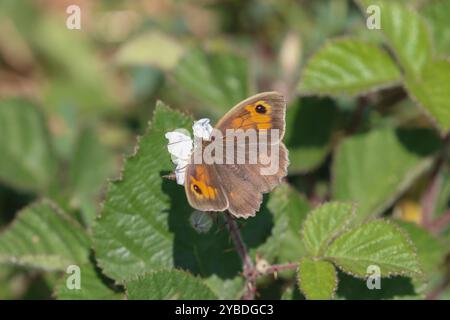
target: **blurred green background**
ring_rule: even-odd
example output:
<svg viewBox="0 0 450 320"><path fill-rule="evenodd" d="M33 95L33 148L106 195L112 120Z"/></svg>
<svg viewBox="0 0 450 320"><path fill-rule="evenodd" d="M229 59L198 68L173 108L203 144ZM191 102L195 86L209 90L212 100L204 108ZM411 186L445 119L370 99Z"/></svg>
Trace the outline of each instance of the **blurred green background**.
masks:
<svg viewBox="0 0 450 320"><path fill-rule="evenodd" d="M18 211L42 196L51 199L88 227L96 217L107 179L119 176L123 155L132 152L137 136L144 133L158 99L197 118L210 117L214 122L238 101L258 92L277 90L288 96L287 134L285 140L290 150L289 183L313 205L331 198L340 198L338 190L333 190L333 152L346 137L380 128L403 128L426 131L419 138L409 131L401 137L416 144L423 137L424 155L439 147L442 137L400 86L358 97L300 97L297 88L305 62L330 38L352 35L374 43L382 43L380 34L367 30L364 17L355 2L343 0L257 0L241 1L211 0L189 1L166 0L104 1L72 0L3 0L0 4L0 175L0 231L5 230ZM385 180L393 179L413 161L415 168L407 185L391 190L380 199L364 194L366 185L373 185L376 193L385 186L371 176L349 188L360 190L363 210L376 209L378 214L390 215L422 225L421 197L437 173L443 179L433 215L439 216L448 210L450 187L447 155L436 173L430 162L417 169L415 160L399 151L399 165L386 170ZM0 266L0 299L50 298L57 275L5 264ZM383 157L383 144L373 154L365 153L365 142L350 141L337 156L345 158L355 144L362 144L360 164L344 162L342 166L363 165L375 157ZM444 264L445 248L432 267L440 272L435 279L436 286L445 284L439 294L448 297L448 263ZM67 7L73 3L81 7L81 30L66 29ZM450 34L448 26L436 36L440 52L449 53ZM448 227L438 227L439 240L446 249L450 241ZM417 9L426 6L428 1L411 1ZM365 175L362 168L347 175ZM389 141L381 130L381 141ZM381 166L379 171L370 174L384 175ZM424 11L433 19L433 10Z"/></svg>

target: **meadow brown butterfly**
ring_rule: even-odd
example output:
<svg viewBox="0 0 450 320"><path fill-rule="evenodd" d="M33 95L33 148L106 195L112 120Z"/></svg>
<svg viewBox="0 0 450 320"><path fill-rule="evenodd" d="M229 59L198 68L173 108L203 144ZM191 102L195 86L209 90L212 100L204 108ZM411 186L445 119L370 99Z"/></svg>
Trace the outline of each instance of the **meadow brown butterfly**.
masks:
<svg viewBox="0 0 450 320"><path fill-rule="evenodd" d="M285 129L286 102L284 96L276 92L265 92L253 96L239 103L223 116L213 129L209 124L209 119L203 119L194 124L194 136L198 139L193 148L188 144L182 144L191 138L179 132L172 132L165 134L169 141L169 153L178 154L178 159L173 159L177 166L177 179L180 184L184 184L187 198L191 206L202 211L223 211L227 210L236 217L246 218L255 215L261 205L263 193L267 193L280 183L282 178L286 176L288 163L288 152L282 141Z"/></svg>

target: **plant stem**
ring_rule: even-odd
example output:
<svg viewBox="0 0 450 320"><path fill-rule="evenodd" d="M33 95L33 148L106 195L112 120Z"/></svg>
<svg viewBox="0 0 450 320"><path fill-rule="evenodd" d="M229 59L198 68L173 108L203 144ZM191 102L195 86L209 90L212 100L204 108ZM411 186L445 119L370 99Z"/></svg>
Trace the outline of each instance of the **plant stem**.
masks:
<svg viewBox="0 0 450 320"><path fill-rule="evenodd" d="M443 230L449 223L450 225L450 210L449 210L433 221L428 224L427 226L429 230L433 233L437 234Z"/></svg>
<svg viewBox="0 0 450 320"><path fill-rule="evenodd" d="M287 270L296 270L298 267L298 263L285 263L287 264L283 264L273 265L269 266L264 273L265 274L278 273L276 272Z"/></svg>
<svg viewBox="0 0 450 320"><path fill-rule="evenodd" d="M440 154L437 158L433 170L431 174L431 180L421 199L421 204L423 212L422 217L422 224L425 228L430 229L437 222L433 220L433 213L435 209L437 198L441 190L442 186L442 179L441 170L446 162L450 141L450 136L448 133L443 139L443 146L442 150Z"/></svg>
<svg viewBox="0 0 450 320"><path fill-rule="evenodd" d="M243 240L237 224L233 217L229 213L225 212L224 217L227 226L236 249L242 261L243 265L243 275L245 278L245 283L246 291L242 298L245 300L253 300L255 296L256 288L256 280L257 272Z"/></svg>
<svg viewBox="0 0 450 320"><path fill-rule="evenodd" d="M348 134L352 134L356 132L359 128L363 120L364 114L364 112L366 108L368 103L368 99L365 97L360 97L359 99L358 97L356 109L353 114L350 124L347 130Z"/></svg>
<svg viewBox="0 0 450 320"><path fill-rule="evenodd" d="M450 276L447 274L444 278L444 280L433 290L426 295L425 299L428 300L437 300L439 297L446 289L450 284Z"/></svg>
<svg viewBox="0 0 450 320"><path fill-rule="evenodd" d="M432 222L432 218L435 207L436 200L441 188L442 182L441 175L439 174L440 164L439 159L438 162L432 173L431 178L429 185L422 198L421 203L422 208L423 212L422 217L422 225L427 229Z"/></svg>

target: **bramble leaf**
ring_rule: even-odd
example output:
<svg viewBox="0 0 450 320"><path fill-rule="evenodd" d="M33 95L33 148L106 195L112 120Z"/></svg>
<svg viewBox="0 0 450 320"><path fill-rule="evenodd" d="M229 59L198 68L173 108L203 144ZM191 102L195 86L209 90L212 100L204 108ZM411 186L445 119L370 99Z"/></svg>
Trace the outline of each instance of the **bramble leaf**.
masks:
<svg viewBox="0 0 450 320"><path fill-rule="evenodd" d="M151 31L140 35L135 38L128 41L117 51L115 59L120 65L151 65L166 70L171 70L176 66L184 51L184 49L177 40L157 31Z"/></svg>
<svg viewBox="0 0 450 320"><path fill-rule="evenodd" d="M244 284L244 280L241 276L237 276L231 279L222 279L216 275L213 275L203 280L205 283L217 297L218 299L225 300L231 300L240 299L244 293L245 286Z"/></svg>
<svg viewBox="0 0 450 320"><path fill-rule="evenodd" d="M448 22L448 14L450 11L450 0L439 0L437 1L432 1L425 3L423 7L421 8L421 12L427 20L428 24L431 28L432 33L433 37L433 43L435 48L437 52L442 58L450 56L450 25Z"/></svg>
<svg viewBox="0 0 450 320"><path fill-rule="evenodd" d="M430 166L434 152L440 147L440 141L433 131L425 129L408 129L394 130L387 127L347 138L338 147L335 154L333 167L334 177L332 184L334 195L334 200L349 201L355 201L358 205L357 217L361 220L371 216L375 216L379 214L386 208L422 173Z"/></svg>
<svg viewBox="0 0 450 320"><path fill-rule="evenodd" d="M325 159L331 148L332 132L335 120L338 115L338 110L333 101L328 98L303 97L302 99L288 108L286 116L286 133L284 140L289 150L289 156L290 164L288 168L290 174L306 172L313 170L320 166Z"/></svg>
<svg viewBox="0 0 450 320"><path fill-rule="evenodd" d="M332 240L346 229L355 218L355 207L350 203L336 203L330 202L320 206L309 213L303 225L303 242L310 255L316 256L320 256Z"/></svg>
<svg viewBox="0 0 450 320"><path fill-rule="evenodd" d="M217 299L214 293L198 278L193 276L187 272L178 270L161 270L159 271L155 271L140 277L137 279L126 282L127 293L128 299L135 300L135 299L156 300L180 300L187 299L192 300Z"/></svg>
<svg viewBox="0 0 450 320"><path fill-rule="evenodd" d="M212 116L217 118L221 116L238 102L248 97L250 92L248 76L248 67L245 59L229 54L206 54L199 50L194 50L185 55L177 66L174 71L174 77L177 82L185 91L198 100L202 105L202 111Z"/></svg>
<svg viewBox="0 0 450 320"><path fill-rule="evenodd" d="M338 284L337 274L333 264L327 261L313 259L304 257L300 261L298 273L298 281L300 289L307 299L314 300L325 300L333 298Z"/></svg>
<svg viewBox="0 0 450 320"><path fill-rule="evenodd" d="M64 276L60 280L59 285L58 283L54 294L58 300L109 300L124 299L124 293L117 292L112 289L112 284L106 284L99 270L95 269L92 264L84 264L80 266L80 289L74 288L70 289L67 285L67 281L71 281L70 277L76 275L71 273L64 273Z"/></svg>
<svg viewBox="0 0 450 320"><path fill-rule="evenodd" d="M424 67L420 78L406 77L405 81L405 85L410 94L427 113L429 113L444 133L450 131L450 61L446 60L441 60L427 63Z"/></svg>
<svg viewBox="0 0 450 320"><path fill-rule="evenodd" d="M97 213L100 192L106 180L111 173L113 168L112 162L113 156L109 150L100 142L95 131L91 128L86 128L80 133L75 146L72 158L70 169L71 198L70 202L71 206L82 209L83 219L87 226L91 226L95 219Z"/></svg>
<svg viewBox="0 0 450 320"><path fill-rule="evenodd" d="M68 265L87 263L90 246L90 241L86 233L79 224L68 216L48 200L42 200L22 210L12 224L4 231L0 235L0 263L15 264L34 267L52 271L57 270L65 270Z"/></svg>
<svg viewBox="0 0 450 320"><path fill-rule="evenodd" d="M383 87L391 86L400 81L400 73L388 54L376 46L357 39L343 39L332 41L328 43L312 57L306 66L302 74L302 80L299 86L299 90L301 94L344 94L355 95Z"/></svg>
<svg viewBox="0 0 450 320"><path fill-rule="evenodd" d="M344 233L337 237L325 251L324 256L332 261L344 271L351 274L361 277L365 277L369 267L373 265L380 268L381 276L385 277L393 275L417 275L421 274L421 269L418 258L413 245L404 232L391 223L381 220L376 220L359 226Z"/></svg>
<svg viewBox="0 0 450 320"><path fill-rule="evenodd" d="M17 188L29 191L33 191L42 192L47 190L56 171L56 163L50 143L49 137L44 118L35 105L25 100L19 99L4 100L0 104L0 148L2 152L0 159L0 180Z"/></svg>
<svg viewBox="0 0 450 320"><path fill-rule="evenodd" d="M164 136L165 132L174 130L179 127L187 126L190 122L189 118L178 112L171 111L160 102L156 108L151 126L147 133L140 141L136 154L125 161L122 180L112 183L109 187L103 207L102 214L94 226L94 245L99 263L106 275L118 280L130 279L147 270L164 267L168 267L173 264L172 249L174 235L170 232L168 222L168 211L171 207L169 196L164 192L162 174L168 173L173 168L166 148L167 142Z"/></svg>
<svg viewBox="0 0 450 320"><path fill-rule="evenodd" d="M396 220L395 223L408 234L414 244L416 248L420 264L426 274L430 274L438 268L443 261L446 250L445 246L441 243L439 239L429 233L429 232L413 223Z"/></svg>
<svg viewBox="0 0 450 320"><path fill-rule="evenodd" d="M267 206L274 218L274 225L271 231L271 236L267 238L264 244L257 248L257 252L261 254L264 259L270 261L276 258L281 261L297 261L304 253L304 247L300 235L300 228L309 210L309 204L296 190L285 183L282 183L270 194Z"/></svg>
<svg viewBox="0 0 450 320"><path fill-rule="evenodd" d="M423 67L433 56L431 41L424 19L413 9L404 4L394 1L366 0L361 0L364 9L371 5L376 5L380 7L381 11L380 13L381 29L387 40L389 45L393 50L395 55L399 61L405 72L411 76L420 76Z"/></svg>

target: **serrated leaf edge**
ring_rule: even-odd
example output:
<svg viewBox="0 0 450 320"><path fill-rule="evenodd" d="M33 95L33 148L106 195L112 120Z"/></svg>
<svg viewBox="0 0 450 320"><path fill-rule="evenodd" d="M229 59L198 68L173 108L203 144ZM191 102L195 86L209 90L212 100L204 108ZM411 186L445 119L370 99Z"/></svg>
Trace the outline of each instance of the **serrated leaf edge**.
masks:
<svg viewBox="0 0 450 320"><path fill-rule="evenodd" d="M32 210L36 207L42 205L46 205L50 207L59 217L66 221L79 231L85 234L88 239L92 244L92 240L89 235L79 222L74 219L65 212L55 203L51 200L47 198L42 198L35 201L19 210L14 219L10 224L3 228L0 232L0 240L4 233L5 233L15 226L26 213L28 210ZM54 271L61 270L58 268L42 268L26 262L23 259L23 257L12 255L0 255L0 257L6 258L0 264L6 264L19 265L29 267L34 269L38 269L48 271ZM26 255L26 256L33 257L59 257L61 261L68 261L70 260L57 255L35 254Z"/></svg>
<svg viewBox="0 0 450 320"><path fill-rule="evenodd" d="M327 240L319 250L319 255L316 257L321 257L321 255L326 248L328 246L341 234L349 230L349 227L353 221L356 217L356 215L358 204L352 201L327 201L329 202L324 202L319 205L311 210L310 211L303 222L301 228L300 235L303 242L306 224L312 217L312 216L317 209L324 205L331 204L336 204L351 205L351 212L348 219L344 221L344 225L340 231L336 232L329 238ZM305 249L309 252L308 253L312 255L313 253L309 251L309 250L305 245Z"/></svg>
<svg viewBox="0 0 450 320"><path fill-rule="evenodd" d="M333 300L335 297L336 292L338 288L339 282L339 277L338 279L336 268L333 262L329 261L328 260L315 257L306 257L311 259L315 261L325 261L329 263L333 266L333 270L335 275L335 284L333 288L332 294L329 300ZM297 276L296 278L296 282L299 289L305 297L308 300L312 300L311 299L307 293L303 290L302 285L301 285L303 281L301 278L300 274L301 262L305 257L301 258L296 271Z"/></svg>
<svg viewBox="0 0 450 320"><path fill-rule="evenodd" d="M304 81L302 76L302 79L297 85L297 91L300 91L299 95L304 97L308 96L331 97L340 96L357 97L366 95L380 90L402 85L402 79L401 74L395 61L391 61L393 65L397 67L399 78L395 80L384 82L386 83L371 86L371 88L360 90L356 93L351 90L343 89L339 90L321 91L316 91L306 90L302 88ZM370 46L375 47L385 54L387 54L383 49L376 45L368 41L362 40L358 38L350 36L341 36L330 39L325 40L324 44L320 47L310 56L302 69L301 74L302 75L305 69L311 64L317 53L337 43L348 41L353 41L363 43Z"/></svg>
<svg viewBox="0 0 450 320"><path fill-rule="evenodd" d="M145 132L141 135L136 136L136 142L132 153L123 155L122 165L119 173L117 178L107 179L105 190L106 188L105 197L101 202L99 206L99 210L92 226L91 249L96 254L96 239L94 236L96 227L100 220L103 216L104 206L105 203L108 199L107 194L109 193L111 186L121 183L123 180L123 176L126 164L134 159L138 154L140 144L142 138L148 135L153 128L153 125L151 120L149 120ZM152 114L152 120L155 116L158 112L167 111L172 112L176 112L181 115L190 116L185 113L178 110L173 109L160 100L157 100L155 107ZM104 274L113 280L116 285L122 285L130 279L117 280L111 275L106 272L103 264L102 259L95 255L96 266L101 269Z"/></svg>
<svg viewBox="0 0 450 320"><path fill-rule="evenodd" d="M124 295L125 293L125 300L129 300L128 296L129 296L127 285L128 282L138 281L148 276L154 275L155 273L164 272L173 272L186 275L194 278L200 281L207 289L211 291L212 295L216 297L217 300L218 298L214 291L207 284L202 278L198 276L193 274L188 271L181 268L158 268L150 271L145 272L134 277L128 280L125 280L123 284L123 285L125 289Z"/></svg>
<svg viewBox="0 0 450 320"><path fill-rule="evenodd" d="M351 229L346 231L347 232L357 229L369 223L379 221L384 222L388 224L398 231L405 239L407 244L410 248L416 260L419 267L419 272L410 271L394 272L383 273L381 278L389 278L393 276L402 276L419 277L423 277L424 274L423 269L418 258L417 249L407 233L397 225L393 222L386 219L380 218L374 218L369 221L363 222ZM362 279L366 279L366 274L363 275L355 273L339 265L337 261L332 257L324 256L323 259L328 260L345 273L354 277Z"/></svg>

